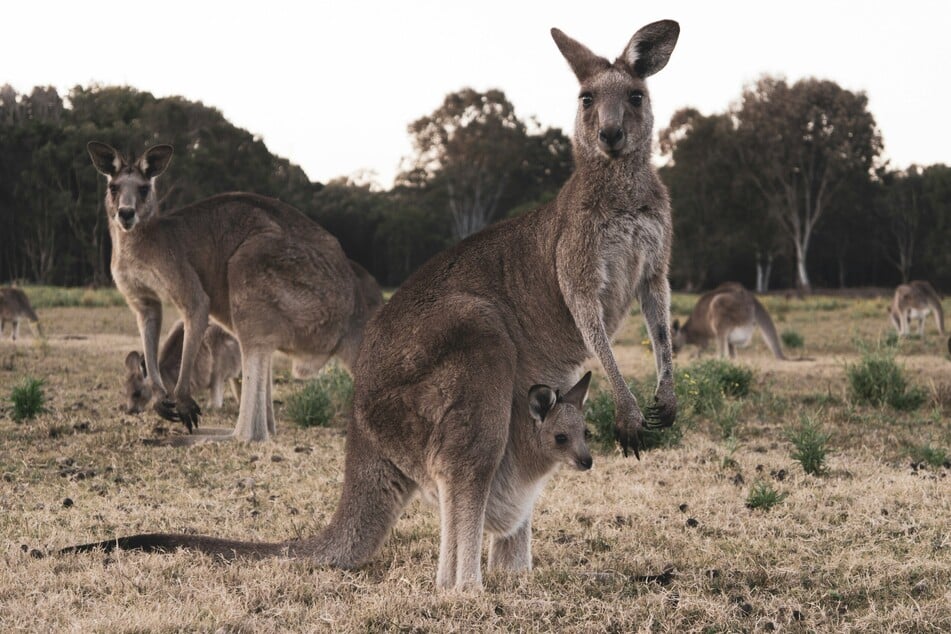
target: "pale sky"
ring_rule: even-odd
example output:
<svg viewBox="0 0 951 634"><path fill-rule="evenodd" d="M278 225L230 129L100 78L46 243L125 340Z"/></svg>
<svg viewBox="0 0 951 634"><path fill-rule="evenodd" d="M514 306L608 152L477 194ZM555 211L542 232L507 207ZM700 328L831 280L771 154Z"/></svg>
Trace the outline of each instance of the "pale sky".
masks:
<svg viewBox="0 0 951 634"><path fill-rule="evenodd" d="M323 181L372 169L381 185L389 187L402 159L412 152L406 125L437 108L447 93L469 86L479 90L502 88L522 118L536 116L542 125L572 131L578 84L548 34L553 25L612 60L640 26L658 19L676 19L681 25L681 37L667 67L649 80L657 130L665 126L675 110L690 105L709 115L737 100L744 86L767 72L794 81L807 75L834 80L847 89L866 92L893 167L951 161L951 86L945 71L951 59L951 2L941 0L742 2L735 0L530 2L487 0L482 2L337 0L326 2L272 0L260 3L165 0L161 2L103 2L16 0L0 4L0 84L9 83L19 92L28 92L36 85L53 85L64 95L74 84L124 84L161 96L180 95L220 109L231 122L261 137L271 151L301 166L312 180Z"/></svg>

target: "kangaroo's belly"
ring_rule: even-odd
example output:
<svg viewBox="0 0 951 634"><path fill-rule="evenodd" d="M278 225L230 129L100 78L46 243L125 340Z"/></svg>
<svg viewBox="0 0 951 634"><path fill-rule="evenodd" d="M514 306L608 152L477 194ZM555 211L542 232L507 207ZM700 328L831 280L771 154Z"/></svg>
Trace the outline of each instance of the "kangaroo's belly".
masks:
<svg viewBox="0 0 951 634"><path fill-rule="evenodd" d="M923 319L930 315L932 311L927 307L922 308L909 308L908 313L909 318L914 319Z"/></svg>
<svg viewBox="0 0 951 634"><path fill-rule="evenodd" d="M730 344L740 347L746 347L750 344L754 330L754 326L752 324L735 328L730 333L728 339Z"/></svg>

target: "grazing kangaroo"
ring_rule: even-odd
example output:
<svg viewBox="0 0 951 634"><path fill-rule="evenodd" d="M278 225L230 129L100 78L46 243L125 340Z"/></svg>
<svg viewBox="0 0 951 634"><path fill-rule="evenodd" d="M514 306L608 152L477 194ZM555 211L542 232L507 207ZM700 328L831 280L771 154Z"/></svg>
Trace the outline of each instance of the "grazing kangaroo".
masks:
<svg viewBox="0 0 951 634"><path fill-rule="evenodd" d="M712 338L716 340L720 358L736 358L736 347L745 347L750 344L755 326L759 327L762 337L777 359L785 360L774 324L768 313L753 293L738 283L727 282L701 296L685 323L681 326L678 319L673 322L673 348L676 353L686 344L697 345L702 352Z"/></svg>
<svg viewBox="0 0 951 634"><path fill-rule="evenodd" d="M588 436L583 408L591 376L590 371L565 394L541 384L532 385L524 404L533 422L520 421L525 427L513 434L491 483L491 493L486 511L488 531L504 535L529 522L535 504L549 478L563 463L579 470L589 470L593 463L586 440ZM355 496L359 491L345 488L342 501L331 524L346 524L354 533L337 535L328 530L315 538L270 544L227 540L212 537L178 534L143 534L65 548L59 552L86 552L99 548L109 551L116 549L138 549L151 552L187 548L225 557L286 554L291 556L308 557L349 567L361 562L352 559L345 539L369 539L374 552L382 542L379 525L388 521L387 508L378 509L371 506L374 500ZM518 560L519 569L531 569L530 549L512 553L496 549L490 550L489 566L494 568L510 554L528 558ZM349 439L347 447L347 477L364 466L350 457L368 450ZM353 521L380 512L382 519L363 525ZM362 510L355 519L342 514L341 508L358 507ZM436 498L436 492L423 490L428 499ZM384 481L376 484L383 487L389 483ZM373 553L360 551L367 557Z"/></svg>
<svg viewBox="0 0 951 634"><path fill-rule="evenodd" d="M214 553L273 554L286 551L322 563L354 568L372 558L415 491L421 489L439 499L441 533L437 586L462 590L481 588L481 549L484 529L491 533L489 565L513 572L531 567L531 509L553 461L537 434L538 408L525 398L533 384L568 385L575 380L585 359L596 355L607 375L616 407L615 429L622 446L638 452L640 430L673 424L676 414L669 321L668 265L671 237L669 195L650 163L653 117L645 79L665 67L680 32L676 21L660 21L639 29L613 64L554 28L551 35L581 84L573 143L575 171L553 201L527 214L491 226L432 258L408 279L368 324L355 368L354 410L348 426L343 493L329 525L315 537L294 543L254 545L212 538L153 536L119 539L119 547L183 545ZM617 366L609 342L637 297L653 340L658 381L647 423ZM584 378L563 399L576 408L586 384Z"/></svg>
<svg viewBox="0 0 951 634"><path fill-rule="evenodd" d="M195 359L210 316L235 335L241 345L243 385L238 420L233 433L225 436L251 441L266 440L276 432L272 399L272 355L275 350L306 357L311 365L335 355L349 368L354 362L365 324L379 298L365 296L365 285L355 272L363 270L346 258L336 239L294 208L277 200L246 193L222 194L173 211L158 213L153 181L164 172L173 154L171 145L152 146L139 159L125 157L108 145L91 141L87 147L94 166L108 178L105 202L112 245L111 273L137 319L156 411L166 419L182 421L190 430L198 423L200 410L191 395ZM184 317L183 345L178 380L169 398L158 365L158 340L162 316L161 297L173 303Z"/></svg>
<svg viewBox="0 0 951 634"><path fill-rule="evenodd" d="M211 393L211 408L217 409L223 406L224 385L227 381L236 400L240 402L240 389L236 381L241 372L241 356L239 343L235 338L217 324L210 323L205 331L195 358L191 386L192 392L209 389ZM126 411L131 414L142 412L152 400L152 392L144 357L137 351L128 352L125 362L127 373L125 383ZM179 320L172 327L159 352L159 370L164 385L173 385L178 381L184 337L184 322Z"/></svg>
<svg viewBox="0 0 951 634"><path fill-rule="evenodd" d="M12 287L0 288L0 338L2 336L6 322L11 324L11 340L16 341L19 335L20 320L26 319L35 326L37 335L43 336L39 320L26 295L21 289Z"/></svg>
<svg viewBox="0 0 951 634"><path fill-rule="evenodd" d="M924 323L927 316L933 313L939 334L945 335L943 310L940 299L932 285L926 281L917 280L897 286L889 312L890 321L900 336L910 335L910 320L915 319L918 323L918 336L924 336Z"/></svg>

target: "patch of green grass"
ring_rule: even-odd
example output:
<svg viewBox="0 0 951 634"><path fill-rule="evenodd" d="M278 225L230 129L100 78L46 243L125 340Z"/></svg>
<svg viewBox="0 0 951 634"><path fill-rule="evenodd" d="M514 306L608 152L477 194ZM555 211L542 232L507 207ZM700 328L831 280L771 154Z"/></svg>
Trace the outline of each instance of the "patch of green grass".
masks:
<svg viewBox="0 0 951 634"><path fill-rule="evenodd" d="M832 435L822 431L820 424L807 415L801 415L800 424L797 428L787 430L786 434L787 438L794 446L793 459L801 464L804 471L808 474L819 476L826 472L825 460L830 450L827 444Z"/></svg>
<svg viewBox="0 0 951 634"><path fill-rule="evenodd" d="M591 444L605 451L613 450L616 444L615 427L615 407L612 392L603 390L597 392L586 401L585 408L586 419L592 424L592 436L590 440ZM642 449L649 450L662 447L671 447L679 444L683 435L683 426L679 414L678 419L672 427L658 430L648 430L641 433ZM652 387L642 387L632 383L630 387L642 408L653 400Z"/></svg>
<svg viewBox="0 0 951 634"><path fill-rule="evenodd" d="M780 492L769 483L763 480L757 480L752 486L748 494L745 504L747 508L754 509L761 509L765 511L769 510L784 500L788 494Z"/></svg>
<svg viewBox="0 0 951 634"><path fill-rule="evenodd" d="M302 427L329 426L349 408L352 402L353 390L352 379L345 371L334 365L324 369L314 380L309 382L298 392L287 398L286 412L288 417Z"/></svg>
<svg viewBox="0 0 951 634"><path fill-rule="evenodd" d="M723 438L727 439L735 437L736 431L739 425L739 415L742 408L742 404L734 401L724 403L718 411L713 415L713 420L719 429Z"/></svg>
<svg viewBox="0 0 951 634"><path fill-rule="evenodd" d="M29 286L23 288L29 299L31 304L35 309L57 307L102 307L125 306L125 301L121 293L113 287L96 288L39 286Z"/></svg>
<svg viewBox="0 0 951 634"><path fill-rule="evenodd" d="M910 449L909 454L915 462L923 462L935 468L944 466L948 461L948 454L945 449L928 444L915 446Z"/></svg>
<svg viewBox="0 0 951 634"><path fill-rule="evenodd" d="M13 388L10 398L13 406L11 417L17 423L34 418L38 415L47 411L45 407L46 399L43 389L44 382L42 379L26 378L21 384Z"/></svg>
<svg viewBox="0 0 951 634"><path fill-rule="evenodd" d="M783 346L789 349L802 349L804 346L804 337L798 332L792 329L788 329L783 331L780 336Z"/></svg>
<svg viewBox="0 0 951 634"><path fill-rule="evenodd" d="M877 350L866 350L858 363L846 365L846 370L850 396L856 403L877 406L887 405L899 411L913 411L922 406L926 399L926 393L922 388L908 385L902 369L895 361L893 350L881 348Z"/></svg>

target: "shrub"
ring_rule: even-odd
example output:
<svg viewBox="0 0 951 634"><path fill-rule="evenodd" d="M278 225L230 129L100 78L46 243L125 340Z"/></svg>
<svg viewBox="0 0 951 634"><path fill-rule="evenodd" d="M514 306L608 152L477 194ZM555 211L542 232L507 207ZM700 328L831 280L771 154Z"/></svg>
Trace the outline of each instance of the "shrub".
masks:
<svg viewBox="0 0 951 634"><path fill-rule="evenodd" d="M886 404L897 410L910 411L918 408L926 401L926 395L923 389L915 387L909 389L901 367L894 361L894 352L884 349L865 351L859 363L847 365L846 369L851 399L857 403L879 406Z"/></svg>
<svg viewBox="0 0 951 634"><path fill-rule="evenodd" d="M610 391L598 391L585 403L586 419L593 425L592 436L592 443L604 450L612 450L616 442L614 422L615 416L615 407L613 397ZM681 441L683 434L682 426L678 416L678 420L672 427L658 430L646 430L641 435L642 449L649 450L661 447L667 447L676 446ZM638 385L634 384L629 386L635 395L642 410L653 400L653 386L649 389L640 389Z"/></svg>
<svg viewBox="0 0 951 634"><path fill-rule="evenodd" d="M754 509L760 509L767 511L782 501L787 497L787 493L781 493L771 486L771 484L763 480L759 480L753 484L750 490L745 504L747 508Z"/></svg>
<svg viewBox="0 0 951 634"><path fill-rule="evenodd" d="M806 473L818 476L826 472L825 459L830 450L827 445L832 434L822 432L820 423L805 415L801 415L799 428L788 430L786 436L793 445L795 450L792 455L793 460L799 462Z"/></svg>
<svg viewBox="0 0 951 634"><path fill-rule="evenodd" d="M804 339L801 334L794 330L784 330L780 337L783 345L789 349L800 349L804 347Z"/></svg>
<svg viewBox="0 0 951 634"><path fill-rule="evenodd" d="M302 427L328 426L348 409L352 401L353 385L351 378L346 372L335 366L330 366L319 374L317 378L309 382L298 392L288 398L286 408L288 417Z"/></svg>
<svg viewBox="0 0 951 634"><path fill-rule="evenodd" d="M944 466L948 461L948 454L943 448L935 447L928 443L928 444L912 447L909 453L912 459L916 462L922 462L936 468Z"/></svg>
<svg viewBox="0 0 951 634"><path fill-rule="evenodd" d="M27 378L19 385L13 388L10 398L13 405L12 416L14 421L19 422L34 418L38 415L47 411L45 407L46 399L43 389L44 381L40 379Z"/></svg>

